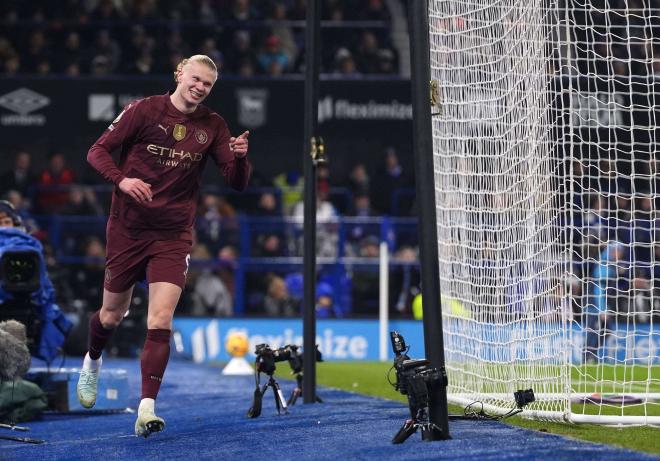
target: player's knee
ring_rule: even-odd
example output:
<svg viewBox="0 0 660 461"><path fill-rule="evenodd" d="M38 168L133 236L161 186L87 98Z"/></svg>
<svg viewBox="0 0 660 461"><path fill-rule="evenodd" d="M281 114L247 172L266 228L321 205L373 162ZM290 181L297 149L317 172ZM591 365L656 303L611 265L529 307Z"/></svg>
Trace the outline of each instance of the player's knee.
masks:
<svg viewBox="0 0 660 461"><path fill-rule="evenodd" d="M108 310L102 308L100 314L100 321L103 327L107 329L112 329L118 326L121 322L123 318L123 312L120 312Z"/></svg>
<svg viewBox="0 0 660 461"><path fill-rule="evenodd" d="M172 323L172 316L165 314L160 314L158 315L150 315L148 318L147 324L148 329L171 329Z"/></svg>

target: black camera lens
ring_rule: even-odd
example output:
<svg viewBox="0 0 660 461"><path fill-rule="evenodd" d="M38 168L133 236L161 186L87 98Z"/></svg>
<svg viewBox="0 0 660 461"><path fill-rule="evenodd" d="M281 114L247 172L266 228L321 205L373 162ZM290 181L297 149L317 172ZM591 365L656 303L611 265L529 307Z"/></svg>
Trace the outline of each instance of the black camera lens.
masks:
<svg viewBox="0 0 660 461"><path fill-rule="evenodd" d="M20 251L8 251L3 254L0 266L0 271L3 287L6 291L16 293L24 293L36 291L40 288L40 261L39 254L34 251L18 250Z"/></svg>

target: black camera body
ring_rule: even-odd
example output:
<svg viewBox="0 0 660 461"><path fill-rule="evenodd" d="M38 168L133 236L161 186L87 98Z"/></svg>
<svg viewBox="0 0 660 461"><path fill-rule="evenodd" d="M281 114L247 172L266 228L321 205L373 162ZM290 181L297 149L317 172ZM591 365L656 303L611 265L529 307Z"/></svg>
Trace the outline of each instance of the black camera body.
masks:
<svg viewBox="0 0 660 461"><path fill-rule="evenodd" d="M395 389L404 395L408 395L409 400L412 398L417 400L420 396L416 395L423 390L426 394L426 387L436 382L438 382L445 386L447 385L447 378L445 373L437 369L430 366L430 362L425 359L411 359L406 353L408 349L401 334L393 330L390 334L393 352L395 353L394 364L394 368L396 372L396 381L394 385Z"/></svg>
<svg viewBox="0 0 660 461"><path fill-rule="evenodd" d="M392 442L396 444L401 443L415 431L417 426L423 427L423 436L430 426L429 417L430 393L436 385L447 386L447 378L444 368L439 369L431 366L429 361L425 359L411 359L406 353L408 349L402 336L397 331L391 331L390 336L393 351L395 355L393 367L396 373L396 380L393 387L402 394L407 396L411 417L396 435Z"/></svg>
<svg viewBox="0 0 660 461"><path fill-rule="evenodd" d="M256 362L255 363L257 372L264 373L268 375L272 375L276 368L275 363L289 360L299 355L297 346L288 345L272 350L268 344L260 344L255 347Z"/></svg>
<svg viewBox="0 0 660 461"><path fill-rule="evenodd" d="M257 372L261 372L269 375L273 374L276 368L275 363L284 361L288 361L292 370L292 374L301 374L303 366L303 356L300 350L300 346L289 344L273 350L268 344L260 344L255 347L256 362L255 360ZM316 349L316 362L322 362L322 356L317 344Z"/></svg>

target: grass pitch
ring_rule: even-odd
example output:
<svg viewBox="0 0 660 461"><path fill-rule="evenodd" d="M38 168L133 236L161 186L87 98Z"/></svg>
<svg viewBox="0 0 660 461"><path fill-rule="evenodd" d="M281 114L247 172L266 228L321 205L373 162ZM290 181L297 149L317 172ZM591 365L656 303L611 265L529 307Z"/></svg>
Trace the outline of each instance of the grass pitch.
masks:
<svg viewBox="0 0 660 461"><path fill-rule="evenodd" d="M660 454L660 429L649 427L611 427L587 424L575 425L527 420L518 417L506 418L506 423L530 429L557 434L576 439L618 446L634 450L656 454ZM325 362L317 364L317 385L328 386L354 392L407 403L407 398L394 390L388 382L387 374L392 364L380 362ZM574 380L598 373L602 374L611 372L599 370L594 366L574 369ZM574 410L579 413L588 412L598 413L596 405L575 404ZM660 387L660 366L646 371L651 374L653 387ZM289 368L285 366L278 366L277 375L282 378L291 378ZM449 412L453 414L463 414L463 408L450 405ZM650 406L654 414L660 415L660 405ZM643 409L639 406L625 414L635 414ZM402 422L408 415L407 411L402 411ZM389 376L394 379L393 371ZM606 406L602 413L608 411ZM635 373L645 373L643 370ZM322 392L318 395L322 398Z"/></svg>

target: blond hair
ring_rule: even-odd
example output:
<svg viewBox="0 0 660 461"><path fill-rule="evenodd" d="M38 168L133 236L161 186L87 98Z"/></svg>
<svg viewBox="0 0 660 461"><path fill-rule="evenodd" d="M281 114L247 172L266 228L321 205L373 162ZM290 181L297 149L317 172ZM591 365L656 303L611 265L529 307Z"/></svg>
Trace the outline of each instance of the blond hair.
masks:
<svg viewBox="0 0 660 461"><path fill-rule="evenodd" d="M178 75L182 70L185 65L191 62L197 62L203 64L213 71L217 74L218 72L217 66L211 58L205 55L194 55L186 58L179 62L174 73L174 80L178 83L177 79Z"/></svg>

